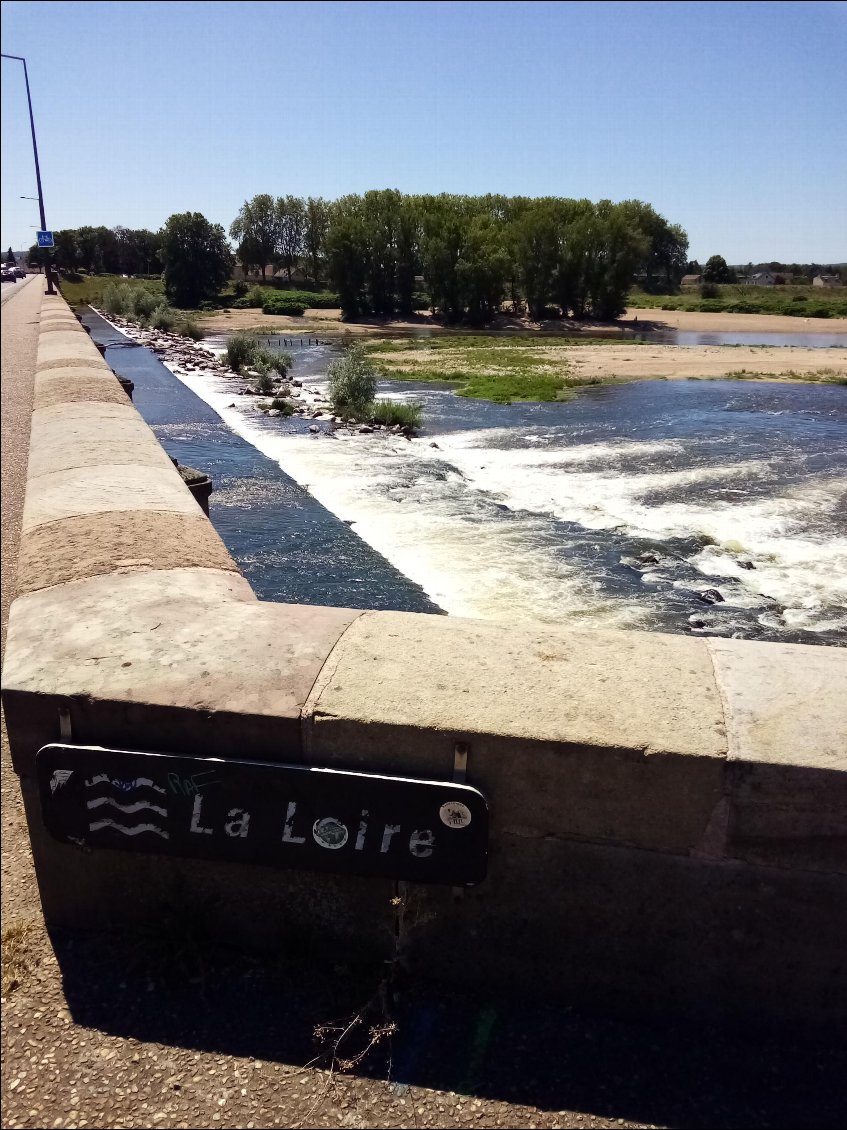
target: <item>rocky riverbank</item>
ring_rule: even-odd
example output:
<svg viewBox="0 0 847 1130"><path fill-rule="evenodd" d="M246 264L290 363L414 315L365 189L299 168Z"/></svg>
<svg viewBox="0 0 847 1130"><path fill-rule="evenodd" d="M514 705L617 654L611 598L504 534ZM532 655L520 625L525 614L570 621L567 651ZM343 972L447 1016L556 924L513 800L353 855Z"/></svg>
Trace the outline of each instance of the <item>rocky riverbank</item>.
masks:
<svg viewBox="0 0 847 1130"><path fill-rule="evenodd" d="M172 332L147 328L136 323L92 307L110 325L130 340L150 349L175 376L207 374L231 379L240 386L233 390L236 395L252 398L256 412L271 417L295 416L316 421L308 427L311 433L329 435L337 431L360 434L385 433L411 438L415 430L407 426L358 423L337 416L321 391L303 385L301 381L288 375L276 378L270 390L260 391L256 386L261 373L249 368L243 373L236 372L226 364L223 353L219 354L205 344Z"/></svg>

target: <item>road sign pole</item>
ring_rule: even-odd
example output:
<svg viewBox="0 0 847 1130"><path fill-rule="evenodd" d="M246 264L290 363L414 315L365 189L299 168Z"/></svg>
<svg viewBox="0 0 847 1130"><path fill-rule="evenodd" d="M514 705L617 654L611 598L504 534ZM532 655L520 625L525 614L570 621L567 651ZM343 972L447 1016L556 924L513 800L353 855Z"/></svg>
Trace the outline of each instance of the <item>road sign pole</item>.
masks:
<svg viewBox="0 0 847 1130"><path fill-rule="evenodd" d="M23 63L33 146L34 159L40 212L41 230L47 230L41 180L33 113L27 67L25 58L4 54L3 57L17 60ZM52 273L48 265L46 270L47 280L47 293L51 295L55 294Z"/></svg>

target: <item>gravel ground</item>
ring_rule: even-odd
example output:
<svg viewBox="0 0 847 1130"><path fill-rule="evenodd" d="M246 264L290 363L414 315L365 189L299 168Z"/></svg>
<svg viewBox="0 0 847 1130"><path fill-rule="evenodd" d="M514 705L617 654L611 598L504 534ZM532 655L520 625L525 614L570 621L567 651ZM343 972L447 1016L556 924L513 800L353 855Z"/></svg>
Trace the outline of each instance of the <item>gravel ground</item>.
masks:
<svg viewBox="0 0 847 1130"><path fill-rule="evenodd" d="M46 932L41 916L19 795L3 726L2 777L3 974L2 1091L3 1127L419 1127L844 1126L844 1045L799 1033L740 1033L706 1027L611 1020L526 1001L465 999L407 985L378 999L381 971L345 967L323 970L282 961L270 963L207 947L185 933L165 932L156 942ZM2 428L3 640L20 528L35 358L39 287L34 281L3 305ZM368 1029L392 1026L396 1028L347 1071L339 1061L357 1058L371 1040ZM334 1051L335 1039L357 1014L363 1017ZM315 1039L315 1026L336 1024L326 1040Z"/></svg>

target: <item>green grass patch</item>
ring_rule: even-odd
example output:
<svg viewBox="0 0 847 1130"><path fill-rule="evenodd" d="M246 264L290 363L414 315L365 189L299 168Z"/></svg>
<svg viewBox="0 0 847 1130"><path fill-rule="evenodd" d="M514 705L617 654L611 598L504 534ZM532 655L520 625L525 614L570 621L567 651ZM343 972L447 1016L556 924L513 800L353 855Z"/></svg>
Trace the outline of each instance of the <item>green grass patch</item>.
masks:
<svg viewBox="0 0 847 1130"><path fill-rule="evenodd" d="M597 378L575 378L568 375L568 365L559 352L562 346L571 344L571 339L562 338L544 339L528 335L505 338L482 336L445 335L444 337L368 343L365 350L383 377L400 380L455 383L457 395L507 404L518 401L556 401L570 398L575 388L603 383ZM420 357L420 364L409 363L415 355Z"/></svg>
<svg viewBox="0 0 847 1130"><path fill-rule="evenodd" d="M138 289L157 294L164 300L164 286L161 279L129 279L114 275L105 275L101 276L79 276L79 281L68 281L63 278L60 282L61 293L69 305L100 305L103 293L107 287L124 286L133 290Z"/></svg>
<svg viewBox="0 0 847 1130"><path fill-rule="evenodd" d="M424 350L474 350L497 349L513 350L519 347L541 349L547 346L571 346L620 344L620 338L521 333L493 333L473 336L447 333L425 336L381 339L377 341L368 338L365 347L367 353L414 352ZM642 345L640 341L627 341L627 344Z"/></svg>
<svg viewBox="0 0 847 1130"><path fill-rule="evenodd" d="M397 425L416 429L420 426L422 410L422 405L401 403L388 400L380 400L374 402L370 407L368 415L369 423L393 426Z"/></svg>
<svg viewBox="0 0 847 1130"><path fill-rule="evenodd" d="M786 286L762 287L729 284L717 286L715 297L704 298L697 289L674 295L648 294L637 289L630 292L626 303L631 307L672 311L746 313L811 318L847 317L847 291L843 288L831 290L815 287Z"/></svg>

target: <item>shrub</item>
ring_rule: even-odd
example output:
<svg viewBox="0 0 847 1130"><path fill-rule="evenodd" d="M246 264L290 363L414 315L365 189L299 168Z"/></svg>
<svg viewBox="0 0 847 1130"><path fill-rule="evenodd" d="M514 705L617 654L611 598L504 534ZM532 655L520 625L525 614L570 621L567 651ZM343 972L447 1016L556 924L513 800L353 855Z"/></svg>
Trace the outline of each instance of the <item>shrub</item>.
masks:
<svg viewBox="0 0 847 1130"><path fill-rule="evenodd" d="M246 297L248 300L248 305L252 307L261 307L268 297L267 292L261 287L257 285L253 285L246 293Z"/></svg>
<svg viewBox="0 0 847 1130"><path fill-rule="evenodd" d="M286 352L272 350L258 340L255 335L242 331L232 335L227 344L227 362L230 368L239 373L248 365L268 374L274 372L284 377L293 364L292 356Z"/></svg>
<svg viewBox="0 0 847 1130"><path fill-rule="evenodd" d="M275 372L283 378L294 363L289 353L273 350L257 341L253 357L253 364L269 372Z"/></svg>
<svg viewBox="0 0 847 1130"><path fill-rule="evenodd" d="M262 306L263 313L273 315L303 316L306 306L299 300L286 295L278 294L269 298Z"/></svg>
<svg viewBox="0 0 847 1130"><path fill-rule="evenodd" d="M119 288L113 284L109 284L103 289L100 300L103 307L108 313L119 315L123 313L125 309L125 300Z"/></svg>
<svg viewBox="0 0 847 1130"><path fill-rule="evenodd" d="M228 339L226 351L227 363L232 370L240 373L245 366L253 359L258 343L255 337L243 332L238 332Z"/></svg>
<svg viewBox="0 0 847 1130"><path fill-rule="evenodd" d="M261 368L258 376L255 381L255 386L260 394L265 395L272 393L275 383L273 378L268 370Z"/></svg>
<svg viewBox="0 0 847 1130"><path fill-rule="evenodd" d="M196 341L200 341L205 337L204 332L200 325L193 319L188 318L178 325L178 331L181 335L192 339Z"/></svg>
<svg viewBox="0 0 847 1130"><path fill-rule="evenodd" d="M234 300L232 304L232 308L237 309L245 309L252 308L253 304L245 295Z"/></svg>
<svg viewBox="0 0 847 1130"><path fill-rule="evenodd" d="M248 290L247 283L243 280L236 280L231 288L235 298L241 298L245 296Z"/></svg>
<svg viewBox="0 0 847 1130"><path fill-rule="evenodd" d="M430 308L431 302L430 296L423 292L415 292L412 296L412 308L416 311Z"/></svg>
<svg viewBox="0 0 847 1130"><path fill-rule="evenodd" d="M376 391L376 375L362 345L353 345L348 348L343 356L332 361L328 368L330 401L336 414L362 418L366 416Z"/></svg>
<svg viewBox="0 0 847 1130"><path fill-rule="evenodd" d="M419 428L421 420L422 406L417 404L408 404L385 400L380 400L371 404L368 413L368 417L372 423L387 425L400 425L406 427Z"/></svg>
<svg viewBox="0 0 847 1130"><path fill-rule="evenodd" d="M149 318L149 325L151 328L165 331L172 331L176 323L176 316L174 310L163 302L152 312Z"/></svg>
<svg viewBox="0 0 847 1130"><path fill-rule="evenodd" d="M137 288L130 294L127 306L132 305L132 313L141 321L147 321L156 309L162 305L161 295L157 295L145 288Z"/></svg>
<svg viewBox="0 0 847 1130"><path fill-rule="evenodd" d="M705 299L716 299L720 297L720 288L718 283L706 281L700 286L699 291L701 297Z"/></svg>
<svg viewBox="0 0 847 1130"><path fill-rule="evenodd" d="M295 408L294 404L287 400L276 396L271 402L270 407L281 412L286 416L290 416L294 414Z"/></svg>

